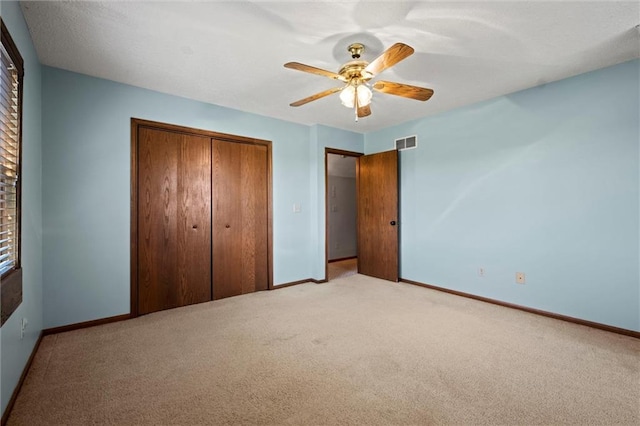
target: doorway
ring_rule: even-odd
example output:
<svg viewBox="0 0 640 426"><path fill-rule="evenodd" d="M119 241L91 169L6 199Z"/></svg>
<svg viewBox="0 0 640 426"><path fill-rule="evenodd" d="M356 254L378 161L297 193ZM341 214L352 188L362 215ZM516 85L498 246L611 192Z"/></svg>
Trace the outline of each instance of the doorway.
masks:
<svg viewBox="0 0 640 426"><path fill-rule="evenodd" d="M398 229L399 205L399 183L398 176L399 164L398 151L394 150L365 155L354 152L325 148L325 282L331 279L331 260L349 260L355 257L357 273L395 282L399 281L399 233ZM330 248L335 248L335 238L331 239L330 224L331 215L340 211L340 205L333 201L333 189L330 180L329 164L333 154L341 158L355 157L355 181L356 217L355 221L356 247L355 255L345 257L343 252L339 254L331 253ZM343 271L336 272L345 276ZM355 271L351 267L350 272Z"/></svg>
<svg viewBox="0 0 640 426"><path fill-rule="evenodd" d="M325 148L325 221L326 237L325 244L326 248L325 258L326 262L325 279L329 281L357 274L357 188L356 179L358 163L358 158L364 154L329 148Z"/></svg>

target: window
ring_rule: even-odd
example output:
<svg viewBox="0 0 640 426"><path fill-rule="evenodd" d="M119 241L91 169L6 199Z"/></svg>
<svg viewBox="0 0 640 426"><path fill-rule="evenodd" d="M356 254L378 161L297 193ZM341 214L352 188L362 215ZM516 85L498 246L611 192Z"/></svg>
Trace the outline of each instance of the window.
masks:
<svg viewBox="0 0 640 426"><path fill-rule="evenodd" d="M21 197L20 184L21 160L21 123L23 68L23 61L2 20L0 18L1 36L0 61L0 278L2 285L2 324L22 301L22 290L20 265Z"/></svg>

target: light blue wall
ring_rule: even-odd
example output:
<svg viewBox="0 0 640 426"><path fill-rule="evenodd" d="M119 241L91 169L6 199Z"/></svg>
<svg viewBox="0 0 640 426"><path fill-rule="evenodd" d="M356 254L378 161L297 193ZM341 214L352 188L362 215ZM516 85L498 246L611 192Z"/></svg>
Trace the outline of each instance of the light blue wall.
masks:
<svg viewBox="0 0 640 426"><path fill-rule="evenodd" d="M640 61L636 60L615 66L365 135L365 146L368 153L388 150L396 137L418 134L418 149L401 152L401 277L408 279L640 332L639 209L639 93ZM514 276L517 271L526 272L526 285L516 285ZM478 267L485 267L485 277L478 277Z"/></svg>
<svg viewBox="0 0 640 426"><path fill-rule="evenodd" d="M18 3L11 1L2 1L1 15L25 62L25 76L24 80L22 138L23 145L22 160L22 245L21 250L23 273L23 302L2 327L0 356L1 406L3 414L43 326L42 301L42 250L41 155L41 67L38 60ZM29 323L24 339L20 339L21 318L27 318Z"/></svg>
<svg viewBox="0 0 640 426"><path fill-rule="evenodd" d="M45 328L80 322L127 313L130 309L129 246L130 212L130 118L133 117L270 140L273 154L273 209L274 283L279 284L309 278L314 248L308 238L311 222L309 205L315 194L311 191L309 171L310 157L309 145L310 127L259 116L43 66L43 96L44 154L43 176L45 303ZM300 213L293 213L293 203L299 203L304 207Z"/></svg>
<svg viewBox="0 0 640 426"><path fill-rule="evenodd" d="M325 226L325 148L332 148L361 153L364 152L364 135L359 133L351 132L320 125L313 125L311 131L311 135L309 147L311 159L310 175L312 192L317 195L311 199L311 224L309 237L311 241L312 251L312 278L319 280L325 279L325 270L326 262L325 243L326 239Z"/></svg>

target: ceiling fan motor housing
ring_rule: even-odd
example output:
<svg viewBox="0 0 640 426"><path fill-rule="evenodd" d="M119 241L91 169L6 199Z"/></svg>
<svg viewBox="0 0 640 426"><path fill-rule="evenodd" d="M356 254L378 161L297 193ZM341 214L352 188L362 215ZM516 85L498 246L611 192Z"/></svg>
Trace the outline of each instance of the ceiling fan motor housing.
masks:
<svg viewBox="0 0 640 426"><path fill-rule="evenodd" d="M365 61L355 60L347 63L342 66L338 73L345 78L350 82L354 81L357 82L365 82L370 80L373 76L365 71L365 69L368 64L369 63Z"/></svg>

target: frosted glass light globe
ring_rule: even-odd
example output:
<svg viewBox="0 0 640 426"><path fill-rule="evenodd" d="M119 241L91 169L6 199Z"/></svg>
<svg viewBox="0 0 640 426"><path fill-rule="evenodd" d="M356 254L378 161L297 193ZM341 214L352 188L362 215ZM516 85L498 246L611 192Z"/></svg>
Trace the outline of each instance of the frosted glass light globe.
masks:
<svg viewBox="0 0 640 426"><path fill-rule="evenodd" d="M358 106L361 107L370 104L372 97L372 93L370 89L362 84L357 86L349 85L342 90L339 97L341 101L344 106L350 108L354 108L355 104L355 95L357 92L358 102Z"/></svg>

